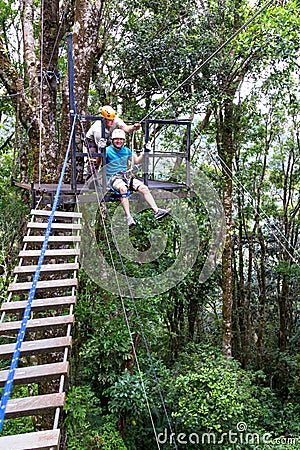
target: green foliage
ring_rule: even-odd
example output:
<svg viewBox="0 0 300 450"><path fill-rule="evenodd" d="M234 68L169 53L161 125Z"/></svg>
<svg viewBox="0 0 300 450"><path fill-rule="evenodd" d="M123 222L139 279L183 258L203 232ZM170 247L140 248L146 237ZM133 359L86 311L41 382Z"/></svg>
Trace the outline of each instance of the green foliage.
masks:
<svg viewBox="0 0 300 450"><path fill-rule="evenodd" d="M100 424L101 410L99 401L88 386L81 386L77 387L72 387L68 394L65 409L67 415L65 421L65 425L68 431L68 448L76 450L90 450L99 448L97 438L98 434L96 430L100 430Z"/></svg>
<svg viewBox="0 0 300 450"><path fill-rule="evenodd" d="M116 418L120 417L122 415L126 415L130 419L134 419L142 413L145 409L145 396L147 395L146 384L143 378L142 374L138 375L132 375L127 371L125 371L112 386L105 391L104 394L108 395L108 408L110 412L114 414Z"/></svg>
<svg viewBox="0 0 300 450"><path fill-rule="evenodd" d="M109 296L98 288L98 286L86 280L86 276L83 275L86 282L85 287L85 292L78 297L77 309L78 341L81 365L80 376L80 382L86 380L92 383L98 389L102 389L101 386L114 382L116 378L121 371L125 361L130 358L129 352L131 347L127 329L124 325L124 318L120 302L115 296Z"/></svg>
<svg viewBox="0 0 300 450"><path fill-rule="evenodd" d="M2 434L3 436L16 435L20 433L20 429L22 432L27 433L35 431L35 428L32 420L30 417L26 417L24 418L9 419L4 421L3 429ZM22 396L22 392L19 393L20 397Z"/></svg>
<svg viewBox="0 0 300 450"><path fill-rule="evenodd" d="M0 3L0 18L3 26L5 22L5 26L2 28L7 29L10 25L14 23L15 19L18 14L19 10L18 5L6 0L1 0Z"/></svg>
<svg viewBox="0 0 300 450"><path fill-rule="evenodd" d="M108 415L102 418L104 421L100 428L100 431L98 439L99 447L98 448L105 450L128 450L122 439L119 432L117 431L115 421L115 419Z"/></svg>
<svg viewBox="0 0 300 450"><path fill-rule="evenodd" d="M298 59L299 1L273 3L243 32L176 92L164 106L155 111L155 116L164 118L195 113L199 124L208 108L212 110L210 122L199 134L193 133L193 158L213 180L215 188L222 192L222 162L215 158L225 106L232 101L233 119L230 130L236 155L233 171L233 213L234 299L233 309L238 318L233 328L233 345L237 344L243 332L249 342L250 351L241 345L240 359L249 351L248 370L243 370L236 361L223 359L219 351L222 332L222 282L219 270L205 284L199 285L199 274L205 258L211 231L204 205L190 200L179 200L179 206L186 213L192 208L199 226L200 242L199 256L191 272L171 290L156 297L146 297L133 303L125 299L132 334L144 330L172 424L176 432L217 433L236 431L237 423L244 422L250 432L271 433L272 437L296 436L299 422L299 326L298 322L299 268L294 260L299 252L298 236L299 218L299 142ZM141 118L176 88L243 23L253 14L248 2L217 1L203 2L183 1L167 2L126 0L122 5L105 2L99 66L95 67L90 98L90 112L97 112L103 102L119 107L125 121ZM104 291L81 272L77 299L72 380L74 385L69 394L67 405L68 448L81 450L106 449L152 450L156 446L139 375L125 370L131 360L131 344L120 299ZM12 162L12 144L0 136L1 152L0 160L1 264L1 287L4 292L22 233L22 218L28 210L9 186ZM166 249L162 257L147 264L126 261L126 271L131 277L154 276L165 271L177 257L180 244L180 227L169 217L160 226L148 211L144 211L139 215L138 225L128 239L138 251L146 251L155 232L168 231ZM144 344L140 342L137 349L147 395L157 431L162 431L168 426ZM287 352L278 351L279 324L278 302L283 296L291 316ZM3 29L14 23L18 24L16 3L0 2ZM163 147L180 147L181 136L173 130L165 133ZM115 424L121 416L126 416L125 445ZM12 111L11 100L4 96L0 101L1 110L10 115ZM168 166L164 168L162 175L181 177ZM251 93L244 92L242 80L251 80ZM0 126L6 137L11 129L10 121ZM258 355L262 360L260 372L252 372L249 367L257 367ZM31 423L25 419L19 423L26 430L31 430ZM256 342L258 331L262 331L261 349ZM59 65L65 72L66 60L61 55ZM109 255L104 239L100 239L101 249ZM283 280L287 280L288 290L282 294ZM273 449L274 444L266 444L258 448ZM276 449L293 447L286 445L276 444ZM198 341L211 347L197 346ZM36 36L40 29L34 22ZM134 313L134 305L139 313L139 319ZM250 317L248 322L241 321L244 316ZM261 276L265 274L265 289ZM17 45L15 39L8 47ZM17 431L14 424L9 431Z"/></svg>
<svg viewBox="0 0 300 450"><path fill-rule="evenodd" d="M0 276L0 284L1 292L5 292L10 281L11 277L11 273L19 247L23 237L23 227L25 223L25 218L29 211L28 207L20 197L20 191L10 185L10 181L12 166L12 150L0 154L0 240L1 244L0 249Z"/></svg>
<svg viewBox="0 0 300 450"><path fill-rule="evenodd" d="M276 67L278 62L294 61L295 54L298 50L295 44L295 36L296 36L300 18L299 13L299 9L295 1L289 1L282 5L278 5L270 6L238 36L237 48L242 58L249 50L253 52L255 65L252 68L259 78L261 74L261 70L267 66L273 65L273 70L276 71Z"/></svg>
<svg viewBox="0 0 300 450"><path fill-rule="evenodd" d="M73 387L68 394L65 408L67 415L65 420L65 424L68 434L68 449L79 450L94 450L98 449L107 450L126 450L121 437L116 428L116 422L111 416L103 416L99 401L87 385L79 387Z"/></svg>
<svg viewBox="0 0 300 450"><path fill-rule="evenodd" d="M5 436L19 434L21 429L23 433L35 431L35 425L34 420L30 417L23 417L21 418L16 418L12 419L4 420L3 424L2 435ZM28 386L18 386L14 387L13 393L11 394L11 398L26 397L29 395L28 390ZM36 388L36 386L31 385L31 388L34 387Z"/></svg>
<svg viewBox="0 0 300 450"><path fill-rule="evenodd" d="M263 430L270 426L274 420L273 414L275 410L274 406L275 398L270 389L256 387L250 374L240 368L236 361L225 359L221 354L210 349L202 349L191 345L181 354L172 372L177 374L175 381L172 385L167 399L172 399L174 411L173 416L176 421L176 426L195 431L215 431L219 433L232 429L239 422L246 422L249 429Z"/></svg>

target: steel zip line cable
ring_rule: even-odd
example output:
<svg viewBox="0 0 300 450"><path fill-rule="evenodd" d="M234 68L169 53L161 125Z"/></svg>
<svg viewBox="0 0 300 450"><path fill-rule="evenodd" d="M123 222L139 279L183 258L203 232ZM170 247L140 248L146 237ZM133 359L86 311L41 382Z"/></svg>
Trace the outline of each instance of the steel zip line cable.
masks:
<svg viewBox="0 0 300 450"><path fill-rule="evenodd" d="M281 230L277 226L273 224L274 228L286 243L286 245L280 240L273 230L270 225L271 220L269 216L263 208L257 209L255 205L251 205L255 213L259 214L260 218L264 219L267 226L273 236L277 242L287 253L296 265L300 267L299 263L294 256L289 250L289 248L293 250L295 255L300 256L298 251L288 240ZM237 188L240 193L246 192L253 203L255 199L251 194L245 187L244 185L228 166L225 162L220 155L214 156L212 152L208 148L208 152L211 158L216 165L219 170L222 164L225 166L232 181ZM217 158L218 158L221 164L218 163ZM198 132L196 136L201 135Z"/></svg>
<svg viewBox="0 0 300 450"><path fill-rule="evenodd" d="M209 62L229 43L243 30L259 15L275 0L271 0L262 7L244 24L232 35L212 54L204 61L197 67L194 70L191 74L172 91L168 96L153 109L140 120L139 123L143 122L154 112L158 109L165 103L185 84L189 81Z"/></svg>

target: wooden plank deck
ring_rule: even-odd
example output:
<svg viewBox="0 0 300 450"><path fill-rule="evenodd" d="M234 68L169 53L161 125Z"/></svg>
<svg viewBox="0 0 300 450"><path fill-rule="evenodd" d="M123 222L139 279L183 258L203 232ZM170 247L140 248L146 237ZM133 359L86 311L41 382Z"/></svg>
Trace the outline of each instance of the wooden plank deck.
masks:
<svg viewBox="0 0 300 450"><path fill-rule="evenodd" d="M72 212L58 211L59 210L55 211L54 216L56 219L57 217L64 218L75 218L80 219L82 215L78 212ZM52 211L48 210L40 210L34 209L32 210L31 211L31 215L43 217L48 217L51 215Z"/></svg>
<svg viewBox="0 0 300 450"><path fill-rule="evenodd" d="M54 430L50 430L34 432L10 436L6 436L0 437L0 450L42 450L53 449L58 450L60 441L60 432L59 428Z"/></svg>
<svg viewBox="0 0 300 450"><path fill-rule="evenodd" d="M50 243L71 243L80 242L80 236L68 236L63 235L59 236L49 236L48 241ZM32 243L39 243L44 242L45 238L45 236L40 235L38 236L24 236L23 241L23 242Z"/></svg>
<svg viewBox="0 0 300 450"><path fill-rule="evenodd" d="M32 355L39 353L40 354L54 351L56 352L60 352L67 348L71 348L72 344L72 336L65 336L63 337L37 340L29 341L23 341L21 348L21 356ZM11 357L15 349L15 343L11 344L6 344L0 345L0 355L2 359Z"/></svg>
<svg viewBox="0 0 300 450"><path fill-rule="evenodd" d="M77 231L82 229L82 225L81 224L67 223L59 223L56 222L52 223L51 228L52 229L60 230ZM48 227L48 223L44 222L28 222L27 224L27 228L34 229L45 229Z"/></svg>
<svg viewBox="0 0 300 450"><path fill-rule="evenodd" d="M76 296L64 296L62 297L54 297L39 299L34 299L32 302L31 311L44 311L48 309L66 308L76 304ZM27 301L12 301L8 302L2 303L0 310L9 313L13 313L20 312L24 311L25 307L26 307Z"/></svg>
<svg viewBox="0 0 300 450"><path fill-rule="evenodd" d="M78 263L65 263L63 264L43 264L41 267L41 272L54 272L61 271L59 272L70 271L76 271L80 268ZM14 270L14 274L22 274L33 273L37 270L37 265L24 265L20 266L16 266Z"/></svg>
<svg viewBox="0 0 300 450"><path fill-rule="evenodd" d="M37 415L54 408L63 408L65 401L65 393L57 393L53 394L49 394L20 398L13 399L8 401L6 411L5 418L12 418L28 416Z"/></svg>
<svg viewBox="0 0 300 450"><path fill-rule="evenodd" d="M47 317L49 318L34 319L28 320L27 325L27 331L35 331L40 330L44 328L59 327L70 324L73 325L74 321L74 315L65 315L67 316ZM10 322L0 323L0 334L7 334L13 332L18 332L21 326L22 321L12 321Z"/></svg>
<svg viewBox="0 0 300 450"><path fill-rule="evenodd" d="M71 256L79 256L80 254L80 250L78 249L58 249L54 250L46 250L45 253L45 257L53 256L64 258L62 257ZM24 250L20 251L18 256L21 258L25 258L38 257L40 256L40 250Z"/></svg>
<svg viewBox="0 0 300 450"><path fill-rule="evenodd" d="M42 289L50 289L64 287L73 287L71 286L77 287L78 283L77 279L75 278L68 278L64 279L58 279L42 281L38 281L36 284L36 288L37 290ZM23 291L30 290L32 286L32 282L25 282L21 283L13 283L9 285L8 290L10 292L19 292Z"/></svg>
<svg viewBox="0 0 300 450"><path fill-rule="evenodd" d="M48 363L50 364L32 366L21 368L16 368L14 376L14 384L23 384L36 383L41 380L50 379L54 379L62 375L67 376L69 372L69 362L59 362L57 363ZM10 370L2 370L0 373L0 387L4 386L8 375Z"/></svg>

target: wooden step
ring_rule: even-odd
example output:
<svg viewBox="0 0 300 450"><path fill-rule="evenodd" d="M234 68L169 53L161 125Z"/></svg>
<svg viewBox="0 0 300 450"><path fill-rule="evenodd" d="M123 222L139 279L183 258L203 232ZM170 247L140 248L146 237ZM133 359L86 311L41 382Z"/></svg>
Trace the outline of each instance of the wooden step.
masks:
<svg viewBox="0 0 300 450"><path fill-rule="evenodd" d="M82 217L82 213L75 212L55 211L54 216L54 217L71 218L80 218ZM31 215L38 216L43 216L48 217L51 215L52 211L46 210L38 210L35 209L31 210Z"/></svg>
<svg viewBox="0 0 300 450"><path fill-rule="evenodd" d="M53 243L61 243L59 242L66 243L77 243L81 240L80 236L60 235L62 236L49 236L48 241L48 242ZM23 237L23 242L30 243L35 243L35 242L39 243L44 242L45 238L46 237L42 235L36 236L32 235L28 235Z"/></svg>
<svg viewBox="0 0 300 450"><path fill-rule="evenodd" d="M58 223L54 222L51 226L51 229L70 230L81 230L83 225L79 224L67 223ZM28 222L27 224L27 228L34 229L47 229L48 225L48 223L36 222Z"/></svg>
<svg viewBox="0 0 300 450"><path fill-rule="evenodd" d="M36 284L36 288L37 290L42 289L48 289L64 287L77 287L78 283L77 279L75 278L68 278L64 279L39 281ZM23 283L13 283L9 285L8 290L10 292L23 292L31 289L32 285L32 282L25 282Z"/></svg>
<svg viewBox="0 0 300 450"><path fill-rule="evenodd" d="M45 353L50 352L61 352L66 348L70 348L72 345L72 336L66 336L64 337L60 337L48 339L44 339L33 341L23 341L21 347L21 356ZM15 343L11 344L6 344L0 345L0 354L1 358L10 358L14 352L16 344Z"/></svg>
<svg viewBox="0 0 300 450"><path fill-rule="evenodd" d="M49 430L27 433L9 436L0 437L0 450L40 450L53 449L58 450L60 442L60 429L56 429L54 430Z"/></svg>
<svg viewBox="0 0 300 450"><path fill-rule="evenodd" d="M26 329L29 331L33 331L40 330L44 328L48 328L68 325L74 323L74 315L64 315L66 316L47 317L49 318L34 319L28 320ZM18 332L21 326L22 321L12 321L10 322L0 323L0 334L8 334L14 332Z"/></svg>
<svg viewBox="0 0 300 450"><path fill-rule="evenodd" d="M16 369L14 375L14 384L23 384L34 383L42 380L49 379L55 379L61 376L68 376L69 370L69 362L60 362L56 363L52 363L40 365L30 366ZM6 381L10 370L2 370L0 373L0 387L4 387Z"/></svg>
<svg viewBox="0 0 300 450"><path fill-rule="evenodd" d="M27 416L38 415L58 407L63 408L65 401L65 393L56 393L54 394L49 394L13 399L8 401L6 410L5 419L12 418Z"/></svg>
<svg viewBox="0 0 300 450"><path fill-rule="evenodd" d="M54 250L46 250L45 252L45 256L54 256L58 257L73 256L79 256L80 254L80 250L78 249L56 249ZM41 250L24 250L20 251L18 256L22 258L37 257L39 257L41 253Z"/></svg>
<svg viewBox="0 0 300 450"><path fill-rule="evenodd" d="M76 296L61 296L63 297L58 297L39 299L35 299L32 301L31 310L34 311L43 311L49 309L55 309L63 307L67 308L76 303ZM13 301L2 303L0 310L5 312L10 313L22 312L25 308L27 304L27 300L23 301Z"/></svg>
<svg viewBox="0 0 300 450"><path fill-rule="evenodd" d="M50 271L48 272L61 271L74 271L79 269L79 264L77 263L66 263L62 264L43 264L41 267L41 272L45 272ZM14 272L14 274L22 274L33 273L37 270L37 265L25 265L23 266L19 266L15 267Z"/></svg>

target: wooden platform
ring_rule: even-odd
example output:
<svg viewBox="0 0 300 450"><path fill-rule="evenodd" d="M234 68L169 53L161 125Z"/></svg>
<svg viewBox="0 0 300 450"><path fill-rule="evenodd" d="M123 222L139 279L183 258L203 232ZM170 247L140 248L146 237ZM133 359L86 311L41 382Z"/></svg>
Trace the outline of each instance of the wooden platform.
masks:
<svg viewBox="0 0 300 450"><path fill-rule="evenodd" d="M59 204L63 205L76 204L78 200L80 203L89 202L99 202L99 195L96 192L96 186L91 178L88 183L83 184L81 183L76 185L76 194L75 189L71 184L63 184L61 188ZM152 194L155 199L168 199L176 197L180 198L193 197L193 193L186 184L167 181L149 180L148 182L148 186ZM31 184L14 181L13 184L18 187L31 191L33 207L35 207L37 197L42 205L52 205L57 188L57 184ZM119 196L109 190L107 190L100 200L100 201L107 202L119 201ZM129 198L130 202L136 200L140 194L132 193ZM100 194L103 194L102 189Z"/></svg>
<svg viewBox="0 0 300 450"><path fill-rule="evenodd" d="M49 430L32 433L27 433L11 436L0 437L0 450L20 450L51 449L53 448L58 449L60 440L60 432L59 428L54 430Z"/></svg>
<svg viewBox="0 0 300 450"><path fill-rule="evenodd" d="M53 183L45 184L41 184L35 183L31 184L27 183L21 183L14 180L13 185L30 191L35 191L42 194L55 194L58 185ZM149 180L148 182L148 186L151 191L160 189L164 190L168 190L189 189L187 185L183 183L179 183L167 181ZM76 188L78 193L83 192L94 192L95 190L94 186L87 182L86 184L81 183L77 183ZM61 190L61 194L74 194L74 187L70 184L62 184Z"/></svg>
<svg viewBox="0 0 300 450"><path fill-rule="evenodd" d="M13 419L25 416L47 415L47 427L42 431L0 437L0 450L59 449L60 437L61 413L65 400L65 393L69 372L69 355L72 344L71 331L74 320L73 310L76 302L77 274L79 267L78 259L80 252L81 213L58 211L55 215L55 220L52 225L53 232L50 236L45 254L46 261L41 267L40 273L43 278L36 283L36 294L32 301L30 318L27 322L25 337L21 347L21 362L15 370L12 395L7 404L3 430L4 435L6 419ZM14 280L9 286L7 299L1 306L0 335L1 339L0 352L2 359L10 360L15 350L15 343L12 343L12 338L16 339L22 323L21 319L28 300L28 294L32 286L31 279L37 267L37 262L45 237L41 232L46 229L51 211L43 210L32 210L30 219L27 225L28 233L24 238L23 248L19 253L19 262L14 271ZM22 398L14 398L14 387L21 384L32 384L38 386L38 394ZM9 370L7 364L5 369L0 371L0 388L5 385Z"/></svg>

